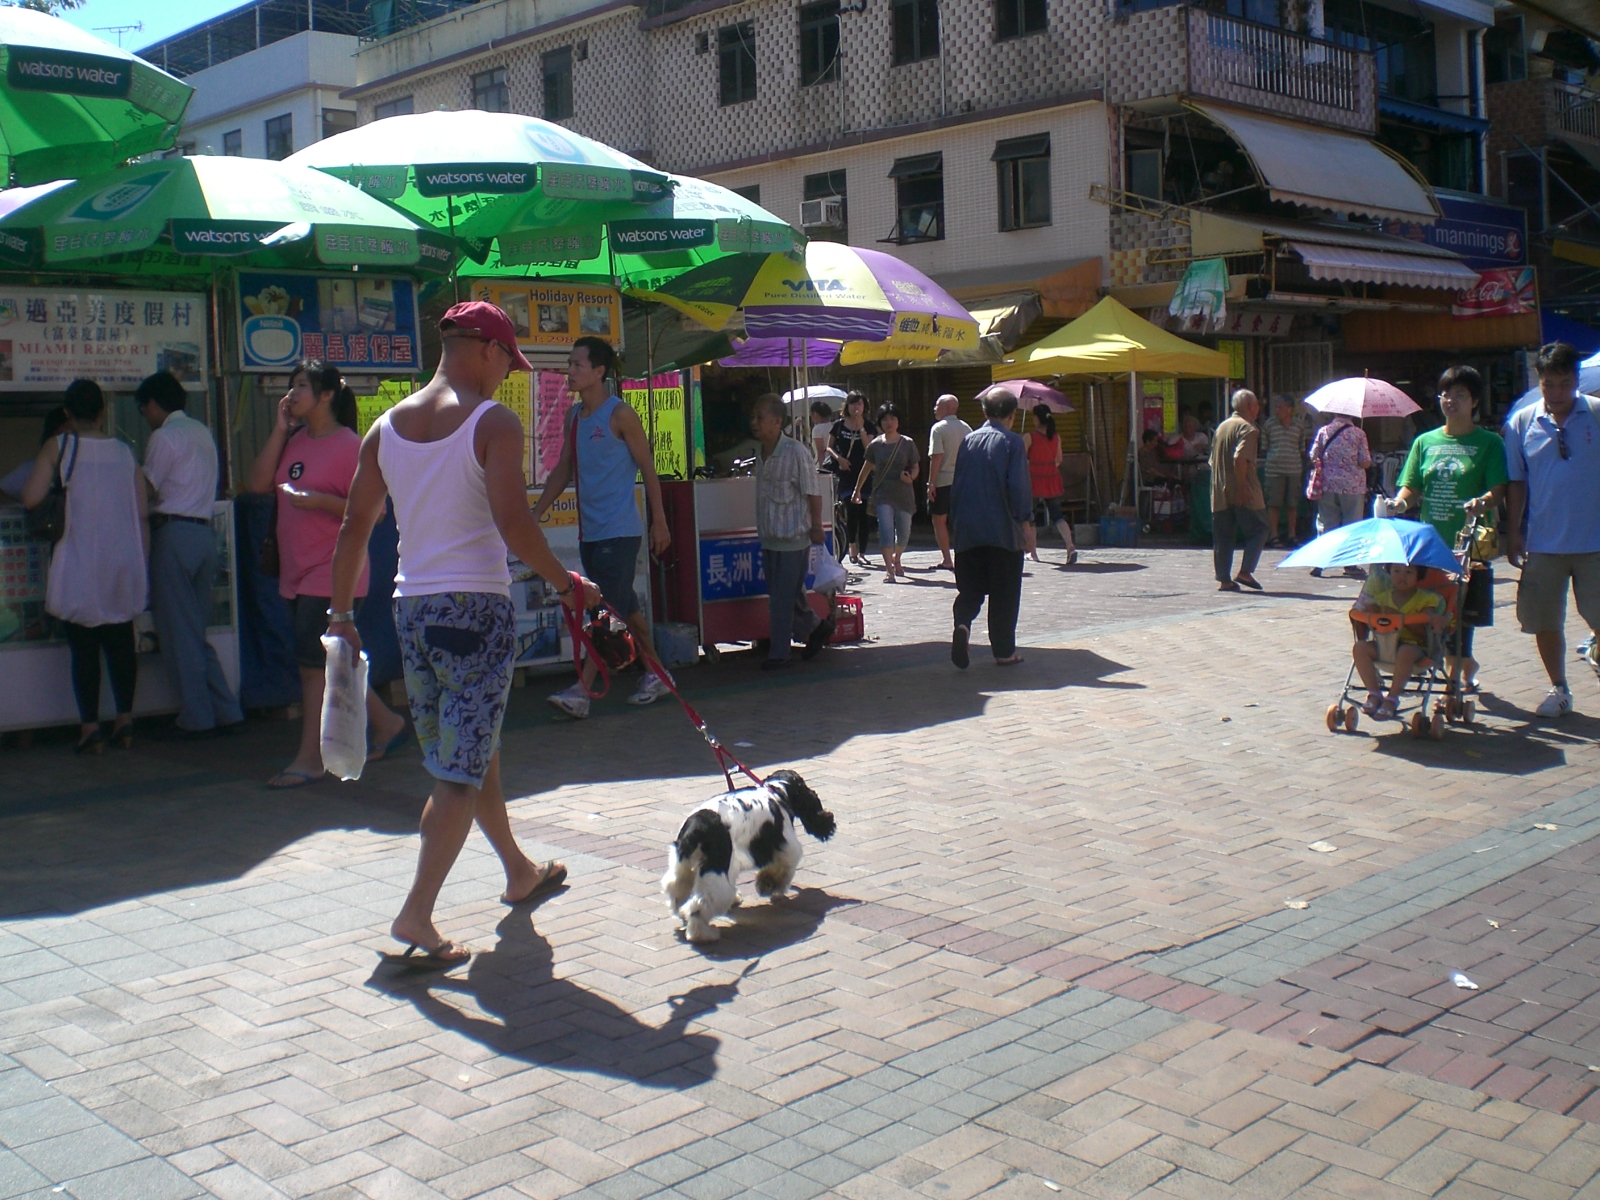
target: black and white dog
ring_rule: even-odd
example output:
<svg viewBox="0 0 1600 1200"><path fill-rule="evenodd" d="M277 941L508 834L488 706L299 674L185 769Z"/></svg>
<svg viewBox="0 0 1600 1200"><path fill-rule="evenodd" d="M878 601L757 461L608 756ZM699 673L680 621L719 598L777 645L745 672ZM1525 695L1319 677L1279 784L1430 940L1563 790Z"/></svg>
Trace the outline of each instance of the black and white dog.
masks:
<svg viewBox="0 0 1600 1200"><path fill-rule="evenodd" d="M803 856L794 826L797 820L816 840L827 841L836 830L834 817L795 771L779 769L762 786L737 789L706 801L685 820L668 852L668 865L660 886L691 942L709 942L721 937L711 922L740 903L737 885L742 872L755 869L757 893L766 898L784 895Z"/></svg>

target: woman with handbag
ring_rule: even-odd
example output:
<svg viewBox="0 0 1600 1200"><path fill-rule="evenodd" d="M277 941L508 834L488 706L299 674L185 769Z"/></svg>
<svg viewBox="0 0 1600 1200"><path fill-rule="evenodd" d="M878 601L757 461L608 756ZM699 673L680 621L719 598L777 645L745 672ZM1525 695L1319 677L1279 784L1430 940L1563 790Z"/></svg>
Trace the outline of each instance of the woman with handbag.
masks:
<svg viewBox="0 0 1600 1200"><path fill-rule="evenodd" d="M897 578L907 578L901 560L904 549L909 545L911 526L916 504L913 486L918 475L919 459L916 443L899 432L900 417L893 404L883 404L877 412L877 423L882 433L867 446L864 464L855 484L853 500L860 504L869 480L873 483L869 503L877 518L880 547L885 561L885 583L897 583Z"/></svg>
<svg viewBox="0 0 1600 1200"><path fill-rule="evenodd" d="M145 481L129 447L105 432L105 398L96 382L79 379L67 388L63 403L69 419L63 433L42 446L21 497L29 512L30 531L55 542L48 573L45 609L60 621L70 648L74 692L80 716L79 754L100 754L108 741L100 725L101 655L105 656L116 712L109 740L119 748L131 748L137 665L133 619L146 608L148 597L146 495Z"/></svg>
<svg viewBox="0 0 1600 1200"><path fill-rule="evenodd" d="M290 390L279 402L275 427L250 468L246 489L255 494L277 493L273 528L262 554L267 574L275 564L280 594L289 606L293 621L295 658L302 684L302 730L297 757L267 783L274 791L303 787L322 778L321 722L326 656L320 639L327 630L333 553L360 452L355 396L336 369L319 360L302 361L290 377ZM375 761L400 748L408 737L405 718L389 709L369 687L365 701L376 747L368 761ZM356 592L357 604L367 591L368 572L364 564Z"/></svg>
<svg viewBox="0 0 1600 1200"><path fill-rule="evenodd" d="M1475 425L1474 408L1485 398L1482 376L1472 367L1454 366L1440 376L1438 402L1446 425L1415 438L1399 476L1399 488L1391 509L1397 512L1407 512L1420 501L1420 520L1433 526L1449 546L1455 547L1460 533L1471 517L1482 517L1471 552L1466 601L1459 623L1460 677L1465 694L1478 692L1478 663L1473 655L1473 629L1493 623L1493 576L1489 561L1498 553L1495 520L1508 480L1506 450L1500 435ZM1447 670L1455 676L1455 656L1446 659Z"/></svg>
<svg viewBox="0 0 1600 1200"><path fill-rule="evenodd" d="M866 505L852 495L865 458L866 448L877 435L877 429L865 416L867 399L859 390L847 393L840 418L832 426L828 443L829 463L837 475L837 492L843 499L846 521L846 540L851 564L863 566L868 565L861 551L866 542Z"/></svg>
<svg viewBox="0 0 1600 1200"><path fill-rule="evenodd" d="M1372 462L1368 440L1364 431L1347 416L1338 413L1316 433L1309 454L1311 465L1306 487L1306 497L1316 503L1319 533L1325 534L1331 530L1364 519L1367 493L1367 472ZM1358 566L1347 566L1344 575L1365 580L1366 572ZM1311 570L1313 577L1321 577L1320 567Z"/></svg>

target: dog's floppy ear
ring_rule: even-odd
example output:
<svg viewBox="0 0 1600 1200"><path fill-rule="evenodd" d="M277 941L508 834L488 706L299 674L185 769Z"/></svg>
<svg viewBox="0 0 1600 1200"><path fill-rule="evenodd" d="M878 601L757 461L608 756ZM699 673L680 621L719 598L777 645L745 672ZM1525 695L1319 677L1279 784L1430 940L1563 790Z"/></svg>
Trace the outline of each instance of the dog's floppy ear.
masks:
<svg viewBox="0 0 1600 1200"><path fill-rule="evenodd" d="M836 823L832 814L823 808L820 799L797 772L787 769L772 773L767 782L782 786L784 802L810 835L820 841L827 841L836 831Z"/></svg>

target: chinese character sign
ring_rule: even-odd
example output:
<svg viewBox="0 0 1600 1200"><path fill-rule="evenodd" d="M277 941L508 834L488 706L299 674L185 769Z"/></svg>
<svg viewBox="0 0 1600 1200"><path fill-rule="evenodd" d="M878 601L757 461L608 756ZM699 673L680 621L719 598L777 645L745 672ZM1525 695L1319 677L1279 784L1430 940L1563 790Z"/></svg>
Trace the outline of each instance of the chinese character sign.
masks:
<svg viewBox="0 0 1600 1200"><path fill-rule="evenodd" d="M683 378L680 372L657 374L653 380L654 427L653 432L654 464L659 477L688 478L688 450L686 432ZM652 393L643 379L621 381L621 396L637 413L648 434L652 431L651 410Z"/></svg>
<svg viewBox="0 0 1600 1200"><path fill-rule="evenodd" d="M154 371L168 370L190 390L204 390L207 374L207 302L201 294L109 291L104 293L0 286L0 391L58 391L77 378L93 379L109 391L129 391Z"/></svg>
<svg viewBox="0 0 1600 1200"><path fill-rule="evenodd" d="M767 588L759 537L704 538L700 541L701 563L701 598L706 602L765 595Z"/></svg>
<svg viewBox="0 0 1600 1200"><path fill-rule="evenodd" d="M240 365L244 371L282 373L303 359L321 359L344 370L405 374L421 370L416 289L411 280L360 275L322 276L306 273L241 271L238 276Z"/></svg>
<svg viewBox="0 0 1600 1200"><path fill-rule="evenodd" d="M566 376L563 372L538 371L534 403L534 468L529 481L542 486L558 463L565 434L565 419L574 401L567 388Z"/></svg>

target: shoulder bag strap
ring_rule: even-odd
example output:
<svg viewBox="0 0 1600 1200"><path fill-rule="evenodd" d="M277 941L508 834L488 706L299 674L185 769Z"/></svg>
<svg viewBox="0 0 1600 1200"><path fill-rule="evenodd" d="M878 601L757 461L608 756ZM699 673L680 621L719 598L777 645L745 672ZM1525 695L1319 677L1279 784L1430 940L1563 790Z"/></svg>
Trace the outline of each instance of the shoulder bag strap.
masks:
<svg viewBox="0 0 1600 1200"><path fill-rule="evenodd" d="M71 456L67 463L65 474L63 476L61 459L62 455L58 454L58 459L55 472L56 486L64 490L74 472L80 437L74 432L71 436ZM63 454L65 451L65 441L67 435L63 435Z"/></svg>

